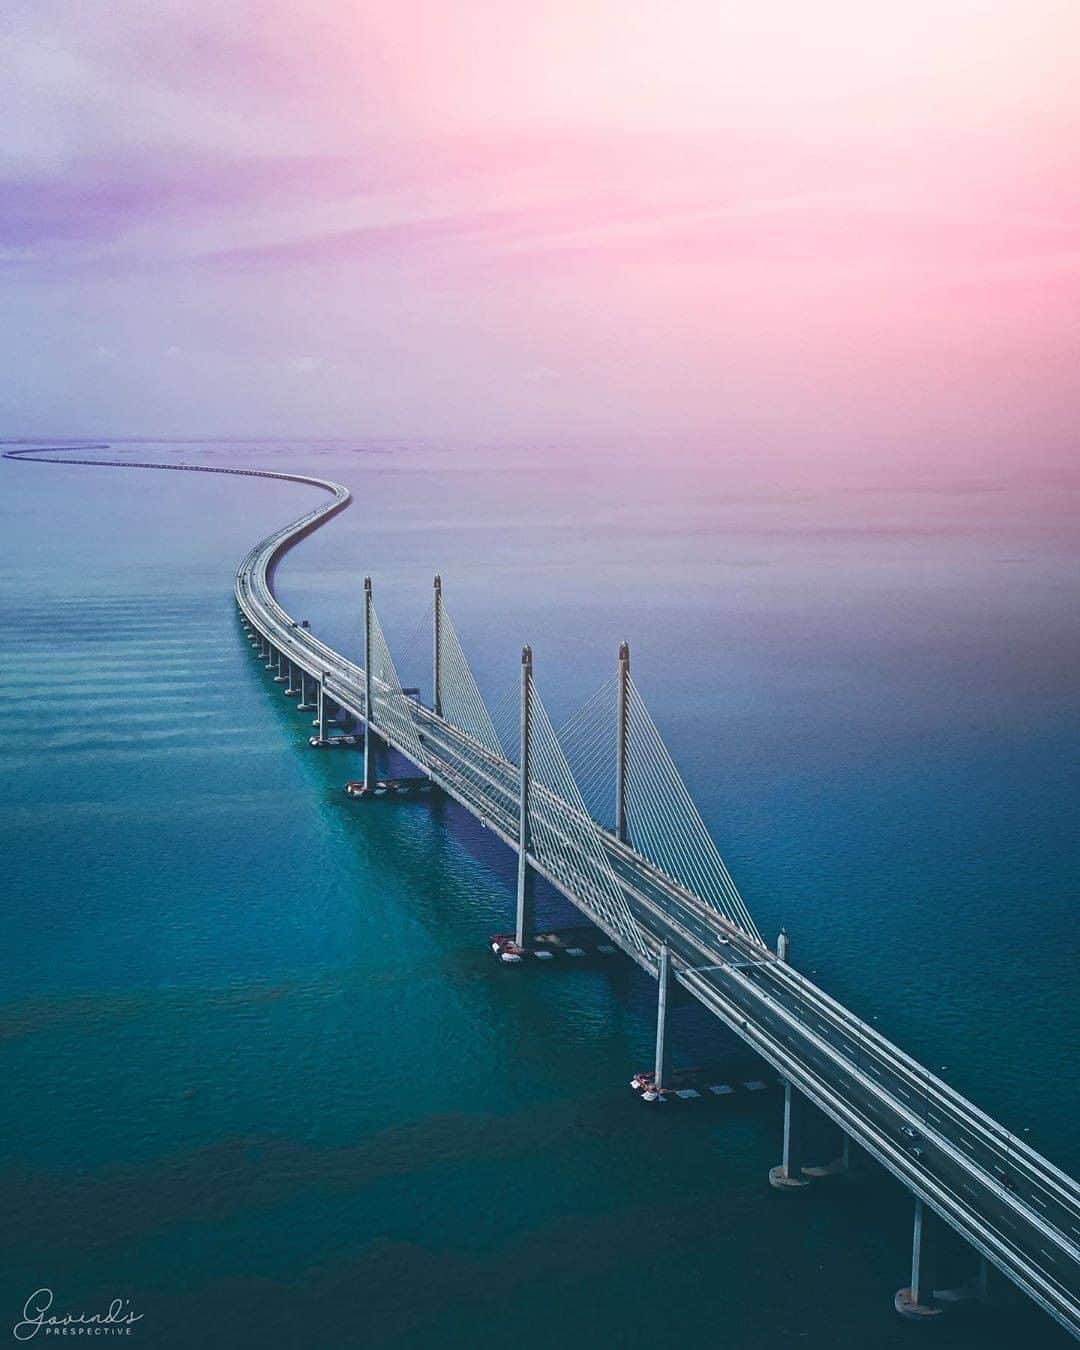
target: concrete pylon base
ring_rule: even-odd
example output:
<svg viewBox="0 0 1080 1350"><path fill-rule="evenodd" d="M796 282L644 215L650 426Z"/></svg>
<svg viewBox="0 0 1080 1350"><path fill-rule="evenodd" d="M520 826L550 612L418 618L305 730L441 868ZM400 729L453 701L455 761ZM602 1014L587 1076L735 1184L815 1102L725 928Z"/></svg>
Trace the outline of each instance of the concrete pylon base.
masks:
<svg viewBox="0 0 1080 1350"><path fill-rule="evenodd" d="M893 1301L896 1312L906 1319L914 1321L928 1321L940 1316L943 1310L934 1304L917 1303L913 1301L911 1287L906 1287L897 1291Z"/></svg>
<svg viewBox="0 0 1080 1350"><path fill-rule="evenodd" d="M985 1299L986 1292L978 1278L973 1278L956 1287L943 1289L934 1289L933 1294L934 1303L953 1304Z"/></svg>
<svg viewBox="0 0 1080 1350"><path fill-rule="evenodd" d="M298 711L309 711L314 710L317 705L310 703L300 703L296 706ZM317 726L317 721L312 724Z"/></svg>
<svg viewBox="0 0 1080 1350"><path fill-rule="evenodd" d="M288 684L287 677L278 675L280 676L275 676L273 682L281 684Z"/></svg>
<svg viewBox="0 0 1080 1350"><path fill-rule="evenodd" d="M806 1188L811 1183L804 1177L789 1176L784 1170L781 1164L770 1169L769 1174L769 1183L773 1188L781 1190L798 1189Z"/></svg>
<svg viewBox="0 0 1080 1350"><path fill-rule="evenodd" d="M801 1170L805 1177L817 1179L843 1174L849 1170L847 1160L842 1156L822 1165L804 1166Z"/></svg>

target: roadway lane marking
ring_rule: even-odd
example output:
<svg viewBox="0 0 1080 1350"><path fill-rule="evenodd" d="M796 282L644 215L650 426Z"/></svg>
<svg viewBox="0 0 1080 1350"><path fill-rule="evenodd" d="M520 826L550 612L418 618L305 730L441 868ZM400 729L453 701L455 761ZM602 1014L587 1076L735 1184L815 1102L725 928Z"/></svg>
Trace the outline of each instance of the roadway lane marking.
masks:
<svg viewBox="0 0 1080 1350"><path fill-rule="evenodd" d="M1045 1256L1052 1262L1057 1263L1057 1257L1043 1248L1040 1248L1040 1250L1044 1256Z"/></svg>
<svg viewBox="0 0 1080 1350"><path fill-rule="evenodd" d="M1034 1202L1041 1206L1044 1210L1048 1208L1047 1202L1037 1194L1033 1192L1031 1197Z"/></svg>

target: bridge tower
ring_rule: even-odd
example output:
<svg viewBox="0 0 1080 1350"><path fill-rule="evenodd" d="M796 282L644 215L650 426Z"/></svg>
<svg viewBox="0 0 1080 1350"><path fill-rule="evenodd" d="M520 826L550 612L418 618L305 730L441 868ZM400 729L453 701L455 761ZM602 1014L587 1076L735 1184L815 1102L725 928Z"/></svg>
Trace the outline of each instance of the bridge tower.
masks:
<svg viewBox="0 0 1080 1350"><path fill-rule="evenodd" d="M617 681L616 744L615 773L615 837L624 844L627 838L626 813L627 706L630 671L630 645L624 641L619 646Z"/></svg>
<svg viewBox="0 0 1080 1350"><path fill-rule="evenodd" d="M521 664L519 798L519 825L515 941L520 947L532 940L535 917L534 877L527 860L531 845L530 828L530 810L532 739L532 707L533 687L531 647L527 645L522 649Z"/></svg>
<svg viewBox="0 0 1080 1350"><path fill-rule="evenodd" d="M442 717L442 637L441 633L442 623L442 592L441 575L437 574L434 577L433 664L433 709L437 717Z"/></svg>
<svg viewBox="0 0 1080 1350"><path fill-rule="evenodd" d="M372 654L372 606L373 602L371 576L364 578L364 709L365 721L363 784L364 793L371 793L373 781L373 764L374 752L373 739Z"/></svg>

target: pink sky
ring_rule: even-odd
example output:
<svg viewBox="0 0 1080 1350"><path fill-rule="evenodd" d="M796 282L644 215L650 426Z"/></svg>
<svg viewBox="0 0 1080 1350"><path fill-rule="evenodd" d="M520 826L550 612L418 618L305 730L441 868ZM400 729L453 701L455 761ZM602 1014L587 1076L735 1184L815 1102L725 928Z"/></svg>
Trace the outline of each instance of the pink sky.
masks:
<svg viewBox="0 0 1080 1350"><path fill-rule="evenodd" d="M1064 464L1072 455L1080 361L1080 7L1073 1L910 0L902 6L851 0L759 0L752 5L670 0L398 0L380 4L111 0L105 9L54 0L8 0L0 49L0 272L4 293L0 434L402 435L453 441L672 446L796 456Z"/></svg>

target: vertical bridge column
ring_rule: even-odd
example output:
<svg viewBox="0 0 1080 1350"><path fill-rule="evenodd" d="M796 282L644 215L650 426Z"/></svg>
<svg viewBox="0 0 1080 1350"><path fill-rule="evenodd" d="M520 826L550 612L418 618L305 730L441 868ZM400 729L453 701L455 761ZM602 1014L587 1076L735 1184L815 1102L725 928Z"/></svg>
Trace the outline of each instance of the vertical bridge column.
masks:
<svg viewBox="0 0 1080 1350"><path fill-rule="evenodd" d="M659 1101L663 1101L662 1092L664 1088L667 1044L667 1004L671 963L670 950L666 942L661 944L658 962L658 994L656 1040L653 1087Z"/></svg>
<svg viewBox="0 0 1080 1350"><path fill-rule="evenodd" d="M802 1171L802 1133L804 1102L788 1080L784 1079L784 1115L782 1163L770 1169L769 1176L770 1185L777 1189L801 1189L809 1184ZM790 944L786 930L782 929L777 941L777 957L787 963Z"/></svg>
<svg viewBox="0 0 1080 1350"><path fill-rule="evenodd" d="M364 578L364 656L365 724L364 747L363 789L365 793L371 792L373 780L373 759L374 755L372 677L371 665L372 653L371 635L372 597L372 584L370 576Z"/></svg>
<svg viewBox="0 0 1080 1350"><path fill-rule="evenodd" d="M276 660L276 672L274 679L274 683L287 683L288 681L283 669L283 665L286 661L282 650L278 649Z"/></svg>
<svg viewBox="0 0 1080 1350"><path fill-rule="evenodd" d="M628 643L622 642L619 649L618 668L616 732L615 787L615 837L621 842L625 842L627 837L626 820L626 763L627 741L627 705L630 668L630 655Z"/></svg>
<svg viewBox="0 0 1080 1350"><path fill-rule="evenodd" d="M519 794L519 825L515 941L519 947L532 940L535 919L534 910L534 879L528 864L527 857L530 846L530 808L532 697L532 647L526 646L522 648L521 669L520 747Z"/></svg>
<svg viewBox="0 0 1080 1350"><path fill-rule="evenodd" d="M442 589L440 574L435 574L434 579L433 669L433 683L432 706L436 716L442 717L441 644Z"/></svg>
<svg viewBox="0 0 1080 1350"><path fill-rule="evenodd" d="M318 684L317 695L317 714L318 736L320 740L325 740L327 729L327 700L325 692L325 682L329 672L324 671Z"/></svg>
<svg viewBox="0 0 1080 1350"><path fill-rule="evenodd" d="M935 1215L925 1212L922 1199L916 1196L915 1203L912 1248L911 1286L899 1290L894 1297L894 1307L900 1315L911 1320L924 1320L939 1316L943 1309L934 1302L933 1280L934 1258L933 1248Z"/></svg>
<svg viewBox="0 0 1080 1350"><path fill-rule="evenodd" d="M777 1189L798 1189L806 1187L809 1183L802 1173L802 1134L804 1102L789 1081L784 1080L784 1119L782 1160L780 1165L770 1169L769 1176L770 1185Z"/></svg>

